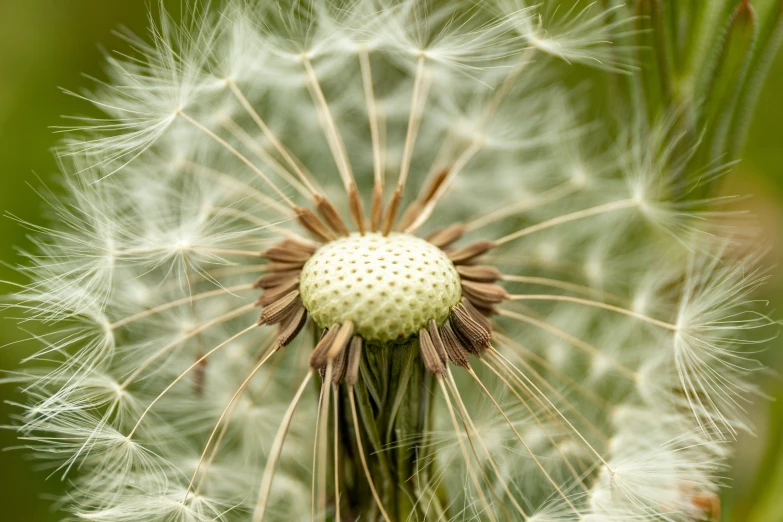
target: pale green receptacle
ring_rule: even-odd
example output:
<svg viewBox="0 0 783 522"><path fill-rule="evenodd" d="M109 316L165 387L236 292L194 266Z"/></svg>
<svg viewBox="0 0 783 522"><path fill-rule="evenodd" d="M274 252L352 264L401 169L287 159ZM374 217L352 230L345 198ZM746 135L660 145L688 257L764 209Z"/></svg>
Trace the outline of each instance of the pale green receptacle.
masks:
<svg viewBox="0 0 783 522"><path fill-rule="evenodd" d="M451 308L459 302L461 295L459 274L445 253L427 241L407 234L393 233L387 236L375 233L355 234L332 241L317 250L302 270L300 281L301 298L312 318L320 326L325 328L337 323L354 322L354 333L371 343L383 343L404 339L415 335L433 319L440 325L445 321Z"/></svg>

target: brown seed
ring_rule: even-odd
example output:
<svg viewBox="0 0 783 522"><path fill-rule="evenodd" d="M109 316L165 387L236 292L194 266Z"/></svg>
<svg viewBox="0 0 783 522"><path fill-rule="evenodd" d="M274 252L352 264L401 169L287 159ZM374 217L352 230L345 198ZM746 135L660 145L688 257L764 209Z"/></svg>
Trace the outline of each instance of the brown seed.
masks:
<svg viewBox="0 0 783 522"><path fill-rule="evenodd" d="M467 263L484 254L496 246L492 241L482 240L461 249L449 253L449 258L455 265Z"/></svg>
<svg viewBox="0 0 783 522"><path fill-rule="evenodd" d="M337 238L329 229L311 210L300 207L294 207L294 209L297 213L297 221L314 236L321 241L327 242Z"/></svg>
<svg viewBox="0 0 783 522"><path fill-rule="evenodd" d="M327 198L319 194L314 195L316 208L324 219L331 229L339 235L344 236L349 235L349 231L336 209Z"/></svg>
<svg viewBox="0 0 783 522"><path fill-rule="evenodd" d="M461 367L466 368L469 366L469 356L468 351L449 326L448 324L445 324L438 329L439 335L449 360L454 364Z"/></svg>
<svg viewBox="0 0 783 522"><path fill-rule="evenodd" d="M265 258L270 261L275 262L304 264L311 256L312 252L305 252L293 249L290 249L282 245L276 245L261 253L260 256Z"/></svg>
<svg viewBox="0 0 783 522"><path fill-rule="evenodd" d="M193 383L194 391L197 396L202 397L204 393L207 367L208 363L208 359L204 358L204 353L201 351L197 354L196 359L198 362L193 374Z"/></svg>
<svg viewBox="0 0 783 522"><path fill-rule="evenodd" d="M299 278L297 275L282 282L277 286L271 288L264 291L257 301L258 305L265 307L276 301L291 291L299 288Z"/></svg>
<svg viewBox="0 0 783 522"><path fill-rule="evenodd" d="M300 270L287 270L289 271L276 272L265 274L258 279L254 285L254 288L269 289L277 286L292 278L298 278L301 272Z"/></svg>
<svg viewBox="0 0 783 522"><path fill-rule="evenodd" d="M497 309L493 306L486 306L480 303L473 302L467 299L466 298L465 303L470 305L472 309L476 312L476 316L486 318L489 323L488 319L493 316L498 314Z"/></svg>
<svg viewBox="0 0 783 522"><path fill-rule="evenodd" d="M271 272L283 272L295 270L300 271L305 263L285 263L271 262L266 265L267 269Z"/></svg>
<svg viewBox="0 0 783 522"><path fill-rule="evenodd" d="M286 346L297 336L306 323L308 315L303 305L298 308L293 310L280 324L278 336L276 343L278 348Z"/></svg>
<svg viewBox="0 0 783 522"><path fill-rule="evenodd" d="M426 238L427 241L439 248L445 248L457 241L462 237L465 231L465 226L460 223L456 223L447 227L437 230Z"/></svg>
<svg viewBox="0 0 783 522"><path fill-rule="evenodd" d="M487 331L492 332L492 325L490 320L488 316L484 314L481 308L477 308L469 299L463 298L461 302L465 309L471 316L475 320L481 324Z"/></svg>
<svg viewBox="0 0 783 522"><path fill-rule="evenodd" d="M421 357L426 370L430 373L436 375L442 375L445 371L444 363L441 359L435 347L432 339L426 329L423 328L419 330L419 340Z"/></svg>
<svg viewBox="0 0 783 522"><path fill-rule="evenodd" d="M496 284L475 282L464 280L460 282L462 283L462 294L473 302L477 303L481 306L486 307L501 303L507 299L508 295L504 288Z"/></svg>
<svg viewBox="0 0 783 522"><path fill-rule="evenodd" d="M471 353L479 354L490 347L491 333L480 322L476 320L470 312L468 312L463 304L459 303L451 309L450 322L456 334Z"/></svg>
<svg viewBox="0 0 783 522"><path fill-rule="evenodd" d="M429 203L433 198L447 177L452 167L443 167L436 175L428 185L426 189L418 199L424 204Z"/></svg>
<svg viewBox="0 0 783 522"><path fill-rule="evenodd" d="M402 199L402 192L401 187L397 187L391 199L383 222L382 233L384 236L388 235L394 226L401 203Z"/></svg>
<svg viewBox="0 0 783 522"><path fill-rule="evenodd" d="M298 290L294 290L279 299L262 310L260 318L260 324L267 324L272 325L280 323L292 309L302 305Z"/></svg>
<svg viewBox="0 0 783 522"><path fill-rule="evenodd" d="M422 208L421 203L417 200L412 202L408 205L401 218L398 227L399 230L404 230L413 223L420 213Z"/></svg>
<svg viewBox="0 0 783 522"><path fill-rule="evenodd" d="M371 207L371 229L373 232L377 231L380 227L383 214L383 190L380 184L376 184L373 188Z"/></svg>
<svg viewBox="0 0 783 522"><path fill-rule="evenodd" d="M416 221L425 205L431 201L449 173L450 168L444 168L437 172L431 181L420 193L416 200L410 203L403 214L398 226L398 230L405 230Z"/></svg>
<svg viewBox="0 0 783 522"><path fill-rule="evenodd" d="M328 361L328 355L335 339L337 338L340 328L340 324L335 324L330 327L326 333L317 344L312 353L309 362L311 368L317 370L325 368Z"/></svg>
<svg viewBox="0 0 783 522"><path fill-rule="evenodd" d="M339 355L333 360L332 383L335 385L339 385L345 377L347 371L349 348L350 344L349 342L345 349L340 351Z"/></svg>
<svg viewBox="0 0 783 522"><path fill-rule="evenodd" d="M309 242L304 239L296 239L292 237L287 238L278 244L280 246L293 251L308 253L312 255L317 249L319 245Z"/></svg>
<svg viewBox="0 0 783 522"><path fill-rule="evenodd" d="M363 235L366 231L366 228L363 203L358 190L355 185L356 184L351 183L348 193L349 195L349 207L352 218L357 227L359 233Z"/></svg>
<svg viewBox="0 0 783 522"><path fill-rule="evenodd" d="M362 347L363 342L361 336L354 336L349 346L348 361L345 378L345 382L350 386L355 385L358 381L360 361L361 361Z"/></svg>
<svg viewBox="0 0 783 522"><path fill-rule="evenodd" d="M448 363L448 356L438 330L437 324L434 319L430 319L428 323L428 331L433 342L436 351L444 364Z"/></svg>
<svg viewBox="0 0 783 522"><path fill-rule="evenodd" d="M344 351L352 336L354 327L353 322L349 320L342 325L337 336L333 342L327 357L328 360L333 360Z"/></svg>
<svg viewBox="0 0 783 522"><path fill-rule="evenodd" d="M485 283L493 283L501 278L502 274L496 267L487 265L481 265L471 266L464 265L455 267L461 278L468 280Z"/></svg>

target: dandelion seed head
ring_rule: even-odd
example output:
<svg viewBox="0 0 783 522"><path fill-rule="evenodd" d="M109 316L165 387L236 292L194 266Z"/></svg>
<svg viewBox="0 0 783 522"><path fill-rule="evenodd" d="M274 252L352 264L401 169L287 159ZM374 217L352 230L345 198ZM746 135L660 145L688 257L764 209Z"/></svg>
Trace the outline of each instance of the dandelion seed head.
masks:
<svg viewBox="0 0 783 522"><path fill-rule="evenodd" d="M29 397L19 416L19 434L50 468L73 485L63 505L76 520L175 522L334 519L399 520L409 519L566 521L699 520L712 516L732 436L751 429L743 407L756 390L747 377L759 367L748 350L752 333L772 325L753 308L752 293L763 280L753 256L716 219L712 201L694 199L695 179L711 179L726 170L721 166L693 167L694 150L675 117L657 124L596 120L589 96L602 82L573 89L562 70L588 65L596 75L631 72L623 44L633 22L626 10L590 3L529 5L518 0L475 4L387 0L225 1L211 9L190 2L181 21L163 11L154 16L150 37L122 34L132 50L108 57L108 78L83 98L105 114L101 119L75 120L60 151L64 193L47 198L52 225L27 224L34 242L20 269L29 281L12 298L38 365L9 376Z"/></svg>

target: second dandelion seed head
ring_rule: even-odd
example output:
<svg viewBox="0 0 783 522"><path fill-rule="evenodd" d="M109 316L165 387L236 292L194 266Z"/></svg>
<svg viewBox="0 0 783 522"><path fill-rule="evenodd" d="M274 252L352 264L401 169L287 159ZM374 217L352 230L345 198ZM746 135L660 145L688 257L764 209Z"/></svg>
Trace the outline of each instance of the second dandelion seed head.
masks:
<svg viewBox="0 0 783 522"><path fill-rule="evenodd" d="M336 323L353 322L356 334L361 335L366 341L384 343L413 336L433 318L440 325L447 319L451 308L459 302L461 294L459 276L453 264L443 251L425 240L407 234L393 233L386 236L376 233L359 234L355 233L326 244L317 250L303 268L300 281L300 293L305 307L319 326L328 327Z"/></svg>

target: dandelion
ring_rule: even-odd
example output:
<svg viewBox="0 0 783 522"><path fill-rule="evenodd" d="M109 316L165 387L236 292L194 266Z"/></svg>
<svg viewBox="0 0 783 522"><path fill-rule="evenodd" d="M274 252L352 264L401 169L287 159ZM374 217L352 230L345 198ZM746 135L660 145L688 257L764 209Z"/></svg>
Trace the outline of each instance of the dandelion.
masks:
<svg viewBox="0 0 783 522"><path fill-rule="evenodd" d="M18 428L23 439L72 485L63 505L74 521L355 520L717 521L719 489L731 438L749 426L742 409L755 390L747 376L758 368L748 350L752 330L771 323L751 307L751 294L762 279L748 250L698 193L699 181L725 170L722 164L693 165L696 147L675 117L645 125L619 121L621 132L603 132L588 109L584 88L570 88L562 71L592 65L599 78L633 73L637 65L627 57L635 18L622 6L579 5L568 10L506 1L482 5L377 0L272 2L227 0L219 6L190 5L182 23L160 9L148 38L123 33L133 50L109 57L108 80L82 95L106 116L79 120L60 149L67 195L51 197L54 225L32 227L36 249L21 268L31 281L15 294L13 306L46 327L34 337L44 366L13 375L29 396Z"/></svg>

